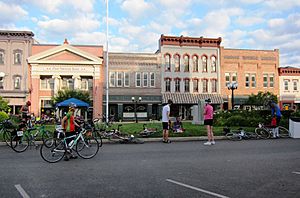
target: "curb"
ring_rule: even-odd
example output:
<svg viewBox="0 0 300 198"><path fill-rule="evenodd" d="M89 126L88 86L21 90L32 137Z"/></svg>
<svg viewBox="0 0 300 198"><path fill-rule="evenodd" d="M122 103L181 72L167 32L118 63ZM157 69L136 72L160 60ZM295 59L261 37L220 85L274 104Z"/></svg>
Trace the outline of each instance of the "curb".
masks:
<svg viewBox="0 0 300 198"><path fill-rule="evenodd" d="M169 139L173 142L179 142L196 141L207 141L207 137L205 136L199 136L197 137L170 137ZM137 138L143 140L145 142L161 142L162 140L161 136L160 138ZM105 144L119 144L114 142L113 142L106 139L102 139L102 143ZM227 139L226 136L215 136L215 140L223 140ZM0 146L6 146L6 143L4 142L0 142ZM42 141L36 141L37 144L42 144Z"/></svg>

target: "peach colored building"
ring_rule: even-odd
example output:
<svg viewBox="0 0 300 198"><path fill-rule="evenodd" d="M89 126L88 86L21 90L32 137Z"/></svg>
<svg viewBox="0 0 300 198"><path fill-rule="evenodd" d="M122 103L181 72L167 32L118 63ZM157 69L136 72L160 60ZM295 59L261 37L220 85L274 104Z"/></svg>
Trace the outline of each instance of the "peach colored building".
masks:
<svg viewBox="0 0 300 198"><path fill-rule="evenodd" d="M283 109L299 109L300 107L300 89L299 85L300 79L300 68L290 67L282 67L280 68L279 69L279 75L280 95L280 107Z"/></svg>
<svg viewBox="0 0 300 198"><path fill-rule="evenodd" d="M30 99L32 103L31 112L41 116L41 113L49 113L55 109L51 105L51 99L60 89L78 89L90 91L93 104L93 116L95 116L102 113L102 107L103 85L104 77L103 66L103 46L70 45L66 39L63 45L44 45L34 44L32 47L32 56L28 58L30 81Z"/></svg>
<svg viewBox="0 0 300 198"><path fill-rule="evenodd" d="M231 109L231 100L232 94L231 90L228 90L227 86L229 83L236 82L238 83L238 88L234 92L234 105L241 105L245 103L251 94L256 94L260 91L264 92L268 91L273 93L279 97L279 77L278 73L279 61L279 49L269 50L255 50L233 49L227 49L221 46L220 55L221 62L220 79L221 84L220 86L221 90L221 94L223 98L224 102L224 108L227 109L227 108Z"/></svg>

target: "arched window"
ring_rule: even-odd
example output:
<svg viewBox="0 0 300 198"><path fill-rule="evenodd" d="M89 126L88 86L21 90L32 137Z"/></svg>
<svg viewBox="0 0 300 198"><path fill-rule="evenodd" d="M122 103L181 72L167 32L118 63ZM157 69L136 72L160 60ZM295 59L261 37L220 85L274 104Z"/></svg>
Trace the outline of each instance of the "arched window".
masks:
<svg viewBox="0 0 300 198"><path fill-rule="evenodd" d="M14 56L14 64L21 64L22 62L22 50L16 49L18 50L14 50L13 52Z"/></svg>
<svg viewBox="0 0 300 198"><path fill-rule="evenodd" d="M198 72L198 58L195 54L192 59L193 59L193 72Z"/></svg>
<svg viewBox="0 0 300 198"><path fill-rule="evenodd" d="M217 92L217 80L216 79L212 79L211 82L211 88L213 93Z"/></svg>
<svg viewBox="0 0 300 198"><path fill-rule="evenodd" d="M189 72L189 56L188 55L184 55L184 72Z"/></svg>
<svg viewBox="0 0 300 198"><path fill-rule="evenodd" d="M165 92L170 92L171 90L170 91L171 85L171 79L170 78L166 78L165 81Z"/></svg>
<svg viewBox="0 0 300 198"><path fill-rule="evenodd" d="M174 57L175 67L175 72L180 72L180 56L177 54L176 53Z"/></svg>
<svg viewBox="0 0 300 198"><path fill-rule="evenodd" d="M216 72L217 62L216 63L216 58L217 57L213 56L211 58L211 70L212 72Z"/></svg>
<svg viewBox="0 0 300 198"><path fill-rule="evenodd" d="M190 79L184 79L184 92L190 92Z"/></svg>
<svg viewBox="0 0 300 198"><path fill-rule="evenodd" d="M202 56L202 62L203 72L207 72L207 57L206 56Z"/></svg>
<svg viewBox="0 0 300 198"><path fill-rule="evenodd" d="M166 54L165 57L165 70L167 71L171 71L171 58L170 54Z"/></svg>
<svg viewBox="0 0 300 198"><path fill-rule="evenodd" d="M203 84L203 93L207 93L208 91L208 80L206 79L204 79L202 80Z"/></svg>
<svg viewBox="0 0 300 198"><path fill-rule="evenodd" d="M199 89L199 80L197 79L193 79L193 92L198 93Z"/></svg>
<svg viewBox="0 0 300 198"><path fill-rule="evenodd" d="M180 92L180 78L176 78L175 81L175 92Z"/></svg>
<svg viewBox="0 0 300 198"><path fill-rule="evenodd" d="M19 75L13 77L15 78L13 79L14 81L14 89L21 89L21 76L17 76Z"/></svg>

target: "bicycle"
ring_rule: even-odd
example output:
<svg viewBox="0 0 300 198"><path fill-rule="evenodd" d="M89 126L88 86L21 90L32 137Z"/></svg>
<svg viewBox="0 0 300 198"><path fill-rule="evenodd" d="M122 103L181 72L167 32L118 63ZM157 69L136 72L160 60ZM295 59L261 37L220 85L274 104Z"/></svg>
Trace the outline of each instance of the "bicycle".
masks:
<svg viewBox="0 0 300 198"><path fill-rule="evenodd" d="M258 126L255 130L255 133L260 137L266 139L267 139L273 136L273 134L275 127L271 126L268 126L261 123L260 122ZM287 137L291 137L290 136L289 130L284 127L280 126L278 126L278 129L279 137L283 138Z"/></svg>
<svg viewBox="0 0 300 198"><path fill-rule="evenodd" d="M2 138L5 142L7 146L8 146L12 145L10 144L11 140L11 135L15 129L15 128L12 123L9 119L7 119L3 121L0 124L0 133L2 134Z"/></svg>
<svg viewBox="0 0 300 198"><path fill-rule="evenodd" d="M224 128L223 130L226 137L230 140L236 141L239 140L237 141L244 139L246 140L251 139L257 139L258 137L256 133L251 132L247 132L245 131L241 128L235 131L229 129L231 128Z"/></svg>
<svg viewBox="0 0 300 198"><path fill-rule="evenodd" d="M77 131L74 135L67 137L65 136L63 131L59 133L63 133L63 135L57 135L62 137L63 138L59 138L55 137L47 139L44 144L43 143L40 149L40 154L43 160L44 160L50 163L54 163L60 161L66 154L71 152L71 150L75 150L78 155L82 158L84 159L88 159L92 158L98 153L99 149L99 144L97 140L91 133L87 133L87 131L86 130L82 128L78 133ZM67 139L71 139L72 138L73 140L67 144Z"/></svg>
<svg viewBox="0 0 300 198"><path fill-rule="evenodd" d="M11 148L16 152L20 153L26 151L29 146L35 146L36 150L37 149L39 145L36 143L36 139L39 135L40 136L43 143L44 143L45 139L47 139L52 136L51 135L50 131L46 130L44 125L42 125L38 127L33 127L29 128L30 124L28 127L28 125L24 127L21 126L21 127L20 130L17 130L13 133L12 132L11 141ZM36 131L34 134L33 131ZM22 129L23 127L23 130L21 130Z"/></svg>
<svg viewBox="0 0 300 198"><path fill-rule="evenodd" d="M138 144L142 144L145 142L142 140L137 138L133 135L125 134L127 133L122 133L120 130L121 124L119 124L117 128L118 129L106 130L108 129L103 130L103 129L98 132L100 136L105 138L113 142L120 143L125 143L123 144L130 143Z"/></svg>
<svg viewBox="0 0 300 198"><path fill-rule="evenodd" d="M152 135L157 133L158 129L157 131L157 128L147 128L145 123L144 125L143 123L143 131L139 132L139 135L143 137L148 137Z"/></svg>

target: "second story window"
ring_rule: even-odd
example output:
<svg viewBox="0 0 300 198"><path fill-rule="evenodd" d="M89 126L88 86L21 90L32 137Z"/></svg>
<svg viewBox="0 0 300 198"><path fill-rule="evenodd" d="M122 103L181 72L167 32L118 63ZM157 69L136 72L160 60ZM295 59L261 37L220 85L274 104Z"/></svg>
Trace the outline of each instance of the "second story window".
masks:
<svg viewBox="0 0 300 198"><path fill-rule="evenodd" d="M184 72L189 72L189 57L190 56L186 55L184 57Z"/></svg>
<svg viewBox="0 0 300 198"><path fill-rule="evenodd" d="M211 84L212 91L213 93L217 92L217 80L216 79L212 79Z"/></svg>
<svg viewBox="0 0 300 198"><path fill-rule="evenodd" d="M184 82L184 91L186 92L190 92L190 80L189 79L185 79Z"/></svg>
<svg viewBox="0 0 300 198"><path fill-rule="evenodd" d="M202 64L203 70L201 71L205 72L209 71L207 69L207 57L206 56L202 56Z"/></svg>
<svg viewBox="0 0 300 198"><path fill-rule="evenodd" d="M198 72L198 58L195 54L192 59L193 59L193 72Z"/></svg>
<svg viewBox="0 0 300 198"><path fill-rule="evenodd" d="M4 77L2 76L0 76L0 89L4 89Z"/></svg>
<svg viewBox="0 0 300 198"><path fill-rule="evenodd" d="M284 80L284 91L288 91L289 89L289 80Z"/></svg>
<svg viewBox="0 0 300 198"><path fill-rule="evenodd" d="M141 73L136 73L136 87L141 87Z"/></svg>
<svg viewBox="0 0 300 198"><path fill-rule="evenodd" d="M227 87L230 83L230 74L229 73L225 73L225 86Z"/></svg>
<svg viewBox="0 0 300 198"><path fill-rule="evenodd" d="M232 82L235 83L237 82L237 74L236 73L232 73Z"/></svg>
<svg viewBox="0 0 300 198"><path fill-rule="evenodd" d="M270 87L274 87L274 75L269 75L269 85Z"/></svg>
<svg viewBox="0 0 300 198"><path fill-rule="evenodd" d="M175 72L180 72L180 56L177 54L174 55L175 68Z"/></svg>
<svg viewBox="0 0 300 198"><path fill-rule="evenodd" d="M250 78L249 74L246 74L245 77L245 87L248 88L249 88L250 84Z"/></svg>
<svg viewBox="0 0 300 198"><path fill-rule="evenodd" d="M197 79L193 79L193 92L198 93L199 89L199 80Z"/></svg>
<svg viewBox="0 0 300 198"><path fill-rule="evenodd" d="M122 87L123 83L123 73L121 72L117 72L117 87Z"/></svg>
<svg viewBox="0 0 300 198"><path fill-rule="evenodd" d="M143 73L143 87L148 87L148 73Z"/></svg>
<svg viewBox="0 0 300 198"><path fill-rule="evenodd" d="M175 92L180 92L180 79L178 78L176 79L175 80Z"/></svg>
<svg viewBox="0 0 300 198"><path fill-rule="evenodd" d="M294 91L298 91L298 80L293 80L293 89Z"/></svg>
<svg viewBox="0 0 300 198"><path fill-rule="evenodd" d="M18 90L21 89L21 77L19 76L15 76L13 80L14 80L14 89Z"/></svg>
<svg viewBox="0 0 300 198"><path fill-rule="evenodd" d="M171 71L171 56L168 54L166 54L165 57L165 71Z"/></svg>
<svg viewBox="0 0 300 198"><path fill-rule="evenodd" d="M0 64L4 64L4 50L2 49L0 49Z"/></svg>
<svg viewBox="0 0 300 198"><path fill-rule="evenodd" d="M216 72L217 65L216 58L217 57L213 56L211 58L211 72Z"/></svg>
<svg viewBox="0 0 300 198"><path fill-rule="evenodd" d="M268 75L264 74L263 77L263 87L266 88L268 87Z"/></svg>
<svg viewBox="0 0 300 198"><path fill-rule="evenodd" d="M124 87L129 87L130 83L130 79L129 74L128 72L124 72Z"/></svg>
<svg viewBox="0 0 300 198"><path fill-rule="evenodd" d="M256 86L256 76L257 75L253 74L251 76L251 85L254 89Z"/></svg>
<svg viewBox="0 0 300 198"><path fill-rule="evenodd" d="M14 53L14 64L19 64L17 65L22 64L22 51L18 49L19 50L14 50L13 55Z"/></svg>
<svg viewBox="0 0 300 198"><path fill-rule="evenodd" d="M208 91L208 81L209 80L206 79L202 80L203 84L203 93L207 93Z"/></svg>
<svg viewBox="0 0 300 198"><path fill-rule="evenodd" d="M165 90L166 92L170 92L171 90L171 79L167 78L166 80L165 78Z"/></svg>
<svg viewBox="0 0 300 198"><path fill-rule="evenodd" d="M42 89L46 90L50 90L54 89L54 79L50 76L41 76L40 78L41 86L40 84L41 88Z"/></svg>
<svg viewBox="0 0 300 198"><path fill-rule="evenodd" d="M150 87L155 87L155 73L151 72L150 75Z"/></svg>
<svg viewBox="0 0 300 198"><path fill-rule="evenodd" d="M111 87L115 87L116 85L116 79L115 72L110 72L109 75L109 86Z"/></svg>
<svg viewBox="0 0 300 198"><path fill-rule="evenodd" d="M70 90L74 89L74 79L73 79L70 77L62 77L62 89L72 89Z"/></svg>

